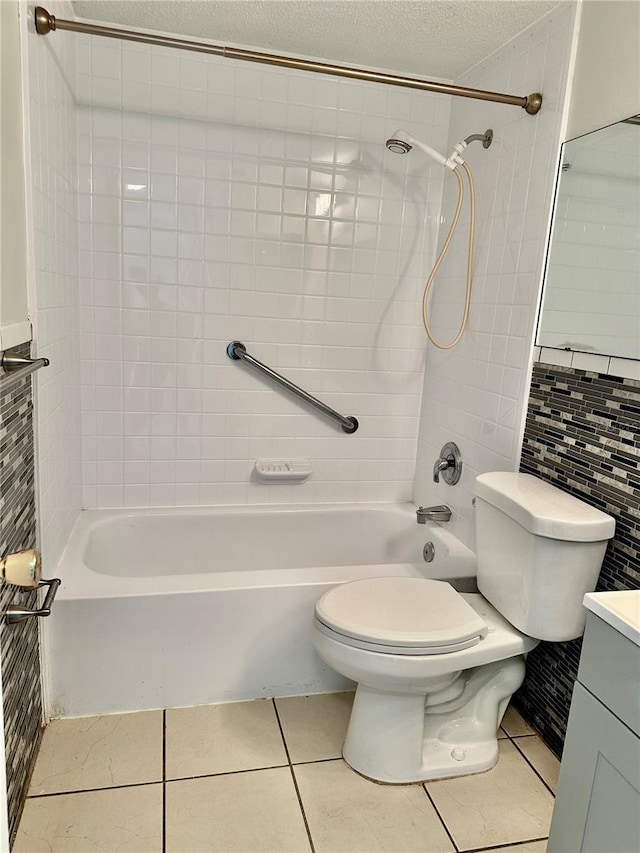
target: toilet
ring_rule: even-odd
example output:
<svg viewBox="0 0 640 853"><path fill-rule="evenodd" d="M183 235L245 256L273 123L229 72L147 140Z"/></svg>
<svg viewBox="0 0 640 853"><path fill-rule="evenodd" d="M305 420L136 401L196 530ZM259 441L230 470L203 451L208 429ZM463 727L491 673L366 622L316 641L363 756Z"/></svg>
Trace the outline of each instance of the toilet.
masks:
<svg viewBox="0 0 640 853"><path fill-rule="evenodd" d="M595 589L607 542L615 534L613 518L530 474L494 471L476 478L477 593L459 593L447 582L410 577L379 577L350 582L332 588L316 602L312 641L320 657L332 668L358 684L343 751L344 760L359 773L378 782L401 784L482 772L494 766L498 758L497 732L510 698L525 679L525 655L542 640L565 641L580 637L585 627L584 594Z"/></svg>

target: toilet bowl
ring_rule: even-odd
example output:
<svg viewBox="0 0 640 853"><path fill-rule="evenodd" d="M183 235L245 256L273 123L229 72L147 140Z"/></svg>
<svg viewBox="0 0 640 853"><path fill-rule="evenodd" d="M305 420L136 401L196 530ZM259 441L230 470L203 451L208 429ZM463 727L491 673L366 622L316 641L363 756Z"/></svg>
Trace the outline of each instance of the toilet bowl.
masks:
<svg viewBox="0 0 640 853"><path fill-rule="evenodd" d="M516 630L479 594L458 594L448 583L417 578L373 578L346 584L330 591L317 603L312 642L325 663L358 684L343 753L348 764L365 776L387 783L406 783L489 770L497 761L497 730L510 697L524 679L523 655L539 643ZM333 605L338 598L360 599L359 620L361 626L368 609L372 627L394 588L398 630L392 651L386 651L381 643L345 634L345 619L333 620ZM442 605L457 600L474 615L480 630L472 642L456 639L455 619L451 629L451 651L438 637L439 645L433 645L433 633L428 630L429 614L447 620ZM406 626L401 613L403 599L410 608L424 608L425 635L413 630L413 645L402 648L402 633ZM465 625L460 626L459 634L463 637ZM391 614L385 610L387 625Z"/></svg>
<svg viewBox="0 0 640 853"><path fill-rule="evenodd" d="M607 540L614 534L612 518L530 475L499 472L476 479L477 524L488 527L478 539L478 593L457 593L447 582L401 577L363 579L332 588L316 604L312 638L316 651L329 666L358 684L343 751L344 760L356 771L376 781L401 784L482 772L494 766L498 757L497 730L510 699L525 678L524 656L543 639L569 639L581 635L584 625L582 595L595 587Z"/></svg>

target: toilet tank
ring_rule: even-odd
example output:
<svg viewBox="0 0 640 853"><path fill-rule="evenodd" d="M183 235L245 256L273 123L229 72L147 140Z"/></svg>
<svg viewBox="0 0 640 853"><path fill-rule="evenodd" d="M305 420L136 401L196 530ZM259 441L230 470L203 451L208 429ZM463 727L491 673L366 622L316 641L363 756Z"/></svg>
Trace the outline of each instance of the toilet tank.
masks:
<svg viewBox="0 0 640 853"><path fill-rule="evenodd" d="M475 488L476 498L477 583L480 591L510 623L527 635L541 640L564 641L579 637L583 634L586 612L582 604L584 594L595 589L608 541L614 535L615 523L610 516L538 478L528 474L508 472L493 472L477 476Z"/></svg>

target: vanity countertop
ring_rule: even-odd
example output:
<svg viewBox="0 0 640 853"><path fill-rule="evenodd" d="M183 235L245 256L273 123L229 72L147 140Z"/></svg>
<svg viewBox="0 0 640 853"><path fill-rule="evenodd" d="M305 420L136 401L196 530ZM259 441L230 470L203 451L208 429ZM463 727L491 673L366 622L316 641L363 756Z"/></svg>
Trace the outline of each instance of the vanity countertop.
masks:
<svg viewBox="0 0 640 853"><path fill-rule="evenodd" d="M585 594L584 603L586 608L598 616L638 646L640 646L640 590L624 590L620 591L597 592Z"/></svg>

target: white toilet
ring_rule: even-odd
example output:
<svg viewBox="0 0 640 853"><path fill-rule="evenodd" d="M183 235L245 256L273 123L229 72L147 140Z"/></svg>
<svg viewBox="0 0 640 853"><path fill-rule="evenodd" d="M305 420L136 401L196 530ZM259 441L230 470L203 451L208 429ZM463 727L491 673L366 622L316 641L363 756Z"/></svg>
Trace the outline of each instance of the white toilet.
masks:
<svg viewBox="0 0 640 853"><path fill-rule="evenodd" d="M584 626L583 595L595 588L608 540L615 534L613 518L532 475L496 471L476 478L477 584L481 594L458 593L447 582L405 577L372 578L339 585L322 596L316 604L313 632L314 648L329 666L358 684L343 752L344 760L361 775L386 783L407 783L480 772L490 769L498 759L497 731L511 696L525 678L524 656L542 640L565 641L581 636Z"/></svg>

